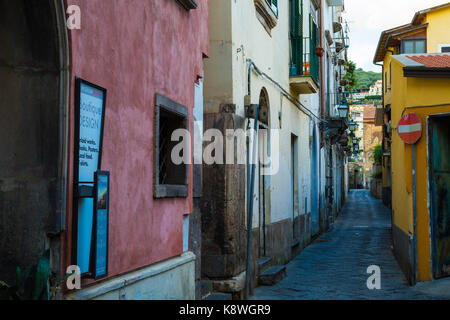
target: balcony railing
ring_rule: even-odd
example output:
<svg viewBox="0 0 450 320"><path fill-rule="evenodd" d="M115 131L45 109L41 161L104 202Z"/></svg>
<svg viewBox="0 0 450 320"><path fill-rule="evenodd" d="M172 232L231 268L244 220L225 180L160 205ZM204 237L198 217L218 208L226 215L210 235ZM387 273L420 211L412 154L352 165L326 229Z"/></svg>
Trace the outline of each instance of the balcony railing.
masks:
<svg viewBox="0 0 450 320"><path fill-rule="evenodd" d="M294 77L299 76L311 76L318 84L319 80L319 57L316 53L315 48L316 48L315 41L312 41L311 37L304 37L302 38L294 38L291 40L292 46L292 59L290 72L290 76Z"/></svg>

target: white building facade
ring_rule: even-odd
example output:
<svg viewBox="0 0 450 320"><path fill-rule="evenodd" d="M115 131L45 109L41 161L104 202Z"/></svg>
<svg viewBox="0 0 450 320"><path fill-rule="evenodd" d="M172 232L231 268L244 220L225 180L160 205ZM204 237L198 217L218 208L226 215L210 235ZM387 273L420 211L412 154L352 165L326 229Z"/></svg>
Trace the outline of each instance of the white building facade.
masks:
<svg viewBox="0 0 450 320"><path fill-rule="evenodd" d="M345 121L338 118L337 105L343 104L339 83L343 77L346 52L345 27L341 17L344 6L339 1L299 0L286 1L266 0L240 1L216 0L210 2L210 56L205 63L204 99L204 130L217 129L225 136L224 140L234 140L236 129L249 133L249 142L245 144L246 163L221 164L203 165L202 248L202 278L212 282L218 291L230 291L238 296L246 284L239 280L248 276L253 288L256 284L261 264L282 265L297 255L310 242L312 237L328 229L342 206L346 196L347 184L345 152L340 144L346 129ZM269 154L270 166L259 163L252 166L253 154ZM248 235L251 235L251 251L246 250ZM227 146L224 151L224 159L233 151ZM258 139L253 139L252 128L258 129Z"/></svg>

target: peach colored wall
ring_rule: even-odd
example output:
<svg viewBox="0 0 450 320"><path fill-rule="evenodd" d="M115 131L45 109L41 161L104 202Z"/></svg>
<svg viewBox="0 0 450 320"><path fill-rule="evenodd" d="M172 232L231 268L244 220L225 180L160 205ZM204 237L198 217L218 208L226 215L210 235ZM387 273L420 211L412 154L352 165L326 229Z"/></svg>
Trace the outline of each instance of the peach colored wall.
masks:
<svg viewBox="0 0 450 320"><path fill-rule="evenodd" d="M173 199L157 200L153 199L154 147L154 93L159 93L189 108L190 126L192 131L192 111L194 104L194 84L203 73L203 57L208 55L209 48L208 19L209 0L197 0L198 8L188 12L174 0L67 0L67 5L76 4L81 8L81 30L69 31L71 58L71 91L70 102L71 114L68 207L67 230L63 255L66 259L65 266L71 264L72 211L73 195L74 77L80 77L108 89L105 123L102 169L111 172L110 230L109 237L109 277L182 254L182 221L183 215L192 213L192 167L190 174L189 198L185 199Z"/></svg>

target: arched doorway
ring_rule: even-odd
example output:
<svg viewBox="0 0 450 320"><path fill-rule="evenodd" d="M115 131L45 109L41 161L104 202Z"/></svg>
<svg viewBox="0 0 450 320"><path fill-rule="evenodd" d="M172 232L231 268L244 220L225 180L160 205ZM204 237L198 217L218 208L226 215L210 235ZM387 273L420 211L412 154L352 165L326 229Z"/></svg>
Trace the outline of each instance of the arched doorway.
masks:
<svg viewBox="0 0 450 320"><path fill-rule="evenodd" d="M311 152L311 223L311 231L313 236L319 233L319 187L320 173L319 166L319 151L318 144L319 146L316 129L317 131L315 124L313 127L312 139Z"/></svg>
<svg viewBox="0 0 450 320"><path fill-rule="evenodd" d="M0 112L0 257L0 274L3 280L14 283L16 266L25 267L36 264L39 258L47 249L51 250L52 271L57 275L59 268L59 235L65 224L65 187L67 126L65 124L67 105L67 73L66 68L67 46L63 0L43 0L39 1L19 0L0 0Z"/></svg>

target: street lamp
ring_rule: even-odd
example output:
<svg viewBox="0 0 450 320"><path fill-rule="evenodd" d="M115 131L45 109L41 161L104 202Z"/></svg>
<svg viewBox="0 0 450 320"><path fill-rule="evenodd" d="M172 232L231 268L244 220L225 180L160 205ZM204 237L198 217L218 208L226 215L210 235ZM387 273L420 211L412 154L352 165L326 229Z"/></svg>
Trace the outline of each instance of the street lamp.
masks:
<svg viewBox="0 0 450 320"><path fill-rule="evenodd" d="M350 121L349 124L349 130L353 132L354 131L356 130L356 123L354 121Z"/></svg>
<svg viewBox="0 0 450 320"><path fill-rule="evenodd" d="M344 104L342 104L337 107L338 113L340 118L345 119L347 118L349 109L348 105Z"/></svg>

